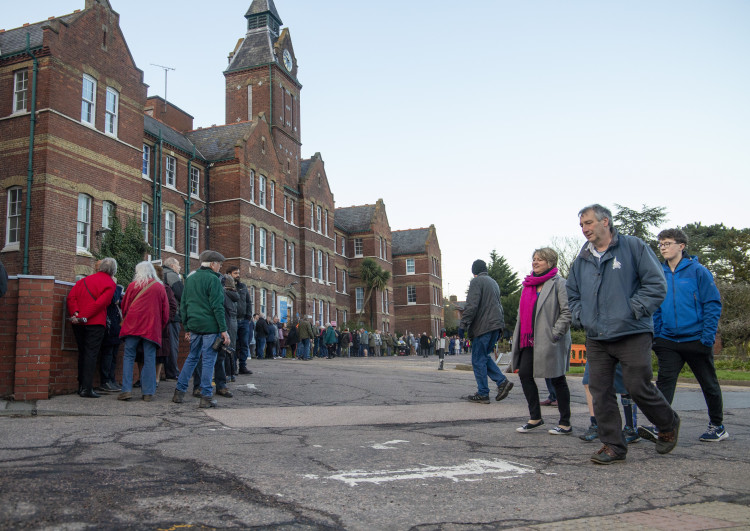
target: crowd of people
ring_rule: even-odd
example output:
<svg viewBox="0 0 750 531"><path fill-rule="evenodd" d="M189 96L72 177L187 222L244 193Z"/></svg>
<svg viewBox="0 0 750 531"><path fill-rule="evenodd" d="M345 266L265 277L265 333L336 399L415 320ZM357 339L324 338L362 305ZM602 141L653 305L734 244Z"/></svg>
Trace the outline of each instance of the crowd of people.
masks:
<svg viewBox="0 0 750 531"><path fill-rule="evenodd" d="M711 272L686 252L687 236L678 229L663 230L658 236L663 265L641 239L616 232L610 210L596 204L579 211L580 226L587 241L572 265L567 280L558 273L556 251L545 246L532 252L531 273L524 279L512 342L510 371L517 371L530 416L518 433L536 432L544 424L541 405L557 406L559 418L550 435L572 434L568 373L572 324L586 330L587 363L583 381L592 424L580 438L589 441L599 438L604 445L590 459L599 465L625 460L628 446L641 438L655 442L657 453L670 453L677 443L681 420L671 406L678 374L686 362L694 372L706 399L710 423L701 441L722 441L729 436L723 425L723 402L711 354L722 306ZM313 323L310 315L289 322L254 312L247 286L241 282L239 268L231 266L222 275L223 255L209 249L200 255L200 268L183 279L177 259L167 258L163 267L146 261L137 264L133 281L124 289L116 284L117 262L109 257L97 263L97 272L76 282L66 301L79 351L78 376L80 397L98 398L101 392L117 392L119 400L132 400L134 387L140 387L143 401L152 401L159 379L177 381L172 402L182 403L192 378L192 392L204 409L217 406L215 395L232 398L228 385L239 374L252 374L247 365L248 359L300 359L437 354L441 371L445 356L470 352L477 390L466 398L473 403L490 404L488 379L497 384L496 401L506 399L514 385L498 366L495 353L505 323L498 284L489 275L485 261L476 260L458 333L453 336L386 332L336 327L337 323ZM177 366L180 328L191 349L181 369ZM122 386L118 386L114 374L119 343L124 343ZM659 368L656 385L652 384L651 349L655 350ZM550 396L541 402L535 379L544 379ZM653 425L637 426L638 408ZM100 387L92 387L98 360L100 369ZM624 428L615 395L619 394L625 419ZM136 364L141 378L132 382Z"/></svg>

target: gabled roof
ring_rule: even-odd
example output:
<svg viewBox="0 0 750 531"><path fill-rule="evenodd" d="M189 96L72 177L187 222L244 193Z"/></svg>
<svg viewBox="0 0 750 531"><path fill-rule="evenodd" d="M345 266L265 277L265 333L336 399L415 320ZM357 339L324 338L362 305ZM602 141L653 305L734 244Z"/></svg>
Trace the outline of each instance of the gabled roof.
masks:
<svg viewBox="0 0 750 531"><path fill-rule="evenodd" d="M52 20L46 20L21 27L8 30L0 34L0 56L5 56L22 52L26 50L26 35L30 33L30 49L42 47L43 43L43 28L49 25ZM79 13L74 13L53 19L67 23Z"/></svg>
<svg viewBox="0 0 750 531"><path fill-rule="evenodd" d="M430 232L429 228L416 229L396 231L392 231L392 256L425 253L427 240Z"/></svg>
<svg viewBox="0 0 750 531"><path fill-rule="evenodd" d="M253 126L253 122L242 122L239 123L207 128L196 130L186 133L186 137L195 144L206 159L210 161L215 161L226 160L235 158L235 147L238 141L243 138L249 133Z"/></svg>
<svg viewBox="0 0 750 531"><path fill-rule="evenodd" d="M253 0L250 7L246 13L245 17L256 15L268 12L277 19L280 25L282 22L275 6L273 0Z"/></svg>
<svg viewBox="0 0 750 531"><path fill-rule="evenodd" d="M335 209L334 218L334 227L346 232L351 233L365 232L369 230L371 226L373 217L376 209L376 205L363 205L358 206L339 208Z"/></svg>

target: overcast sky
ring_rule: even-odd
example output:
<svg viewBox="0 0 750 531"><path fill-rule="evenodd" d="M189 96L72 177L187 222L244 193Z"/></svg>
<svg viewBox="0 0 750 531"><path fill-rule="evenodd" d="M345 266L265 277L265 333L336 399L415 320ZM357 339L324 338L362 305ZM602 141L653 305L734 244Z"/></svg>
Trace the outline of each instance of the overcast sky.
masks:
<svg viewBox="0 0 750 531"><path fill-rule="evenodd" d="M383 197L392 230L436 226L442 252L444 294L465 295L472 262L496 249L522 277L529 272L531 252L556 237L580 237L576 212L586 204L667 207L670 227L695 222L750 227L750 2L743 0L522 1L388 0L365 2L347 0L275 0L276 7L292 38L302 85L302 156L321 152L338 207L372 203ZM169 75L167 99L195 117L195 127L224 123L224 78L227 56L246 30L244 15L251 0L179 1L111 0L136 63L144 72L150 95L164 95L164 73L152 63L176 68ZM7 29L85 8L85 0L37 0L3 11L0 27Z"/></svg>

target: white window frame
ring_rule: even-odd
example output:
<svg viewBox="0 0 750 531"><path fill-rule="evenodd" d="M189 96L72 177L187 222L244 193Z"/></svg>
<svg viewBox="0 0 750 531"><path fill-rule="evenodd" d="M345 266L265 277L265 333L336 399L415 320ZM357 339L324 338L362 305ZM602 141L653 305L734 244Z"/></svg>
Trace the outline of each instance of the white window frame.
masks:
<svg viewBox="0 0 750 531"><path fill-rule="evenodd" d="M118 131L119 103L119 92L111 87L107 87L105 101L105 133L109 135L117 137Z"/></svg>
<svg viewBox="0 0 750 531"><path fill-rule="evenodd" d="M249 228L250 230L250 237L249 241L250 247L250 259L251 263L255 263L255 233L256 227L252 223Z"/></svg>
<svg viewBox="0 0 750 531"><path fill-rule="evenodd" d="M295 225L295 204L294 199L290 197L289 212L289 222L293 225Z"/></svg>
<svg viewBox="0 0 750 531"><path fill-rule="evenodd" d="M250 305L251 307L249 313L251 317L255 314L255 286L249 286Z"/></svg>
<svg viewBox="0 0 750 531"><path fill-rule="evenodd" d="M364 287L355 287L355 307L357 313L361 313L364 308Z"/></svg>
<svg viewBox="0 0 750 531"><path fill-rule="evenodd" d="M290 271L293 275L296 271L295 270L295 243L293 242L291 243L290 244Z"/></svg>
<svg viewBox="0 0 750 531"><path fill-rule="evenodd" d="M6 216L6 246L13 246L18 247L20 243L22 207L23 190L19 185L8 189Z"/></svg>
<svg viewBox="0 0 750 531"><path fill-rule="evenodd" d="M190 185L190 195L193 197L200 198L200 170L194 166L191 166Z"/></svg>
<svg viewBox="0 0 750 531"><path fill-rule="evenodd" d="M84 251L88 252L90 248L91 220L91 209L93 201L92 197L86 194L79 194L78 197L77 220L77 231L76 246L78 251Z"/></svg>
<svg viewBox="0 0 750 531"><path fill-rule="evenodd" d="M325 275L326 283L330 283L329 270L329 255L330 254L326 253L325 258Z"/></svg>
<svg viewBox="0 0 750 531"><path fill-rule="evenodd" d="M164 240L165 249L169 251L175 251L176 227L176 216L174 212L167 210L165 213Z"/></svg>
<svg viewBox="0 0 750 531"><path fill-rule="evenodd" d="M343 235L341 239L341 255L344 257L346 257L346 239Z"/></svg>
<svg viewBox="0 0 750 531"><path fill-rule="evenodd" d="M269 183L268 197L269 203L269 209L271 212L275 212L275 181L271 180Z"/></svg>
<svg viewBox="0 0 750 531"><path fill-rule="evenodd" d="M145 202L142 202L141 207L141 231L144 238L144 241L149 242L148 235L149 211L149 204Z"/></svg>
<svg viewBox="0 0 750 531"><path fill-rule="evenodd" d="M288 242L285 238L283 241L284 250L283 254L284 258L283 267L284 271L288 271L288 246L289 246Z"/></svg>
<svg viewBox="0 0 750 531"><path fill-rule="evenodd" d="M323 280L323 255L322 250L318 249L317 252L317 276L318 279L322 284Z"/></svg>
<svg viewBox="0 0 750 531"><path fill-rule="evenodd" d="M416 287L415 285L408 285L407 288L407 303L408 305L412 305L416 304L417 300Z"/></svg>
<svg viewBox="0 0 750 531"><path fill-rule="evenodd" d="M321 325L327 324L325 323L328 322L324 320L324 302L323 300L319 300L319 309L320 321Z"/></svg>
<svg viewBox="0 0 750 531"><path fill-rule="evenodd" d="M167 154L165 162L165 186L172 188L176 188L176 177L177 163L176 158L168 155Z"/></svg>
<svg viewBox="0 0 750 531"><path fill-rule="evenodd" d="M316 208L317 220L317 231L318 233L322 233L322 207L318 205Z"/></svg>
<svg viewBox="0 0 750 531"><path fill-rule="evenodd" d="M265 288L261 288L260 297L260 313L264 315L267 315L267 289Z"/></svg>
<svg viewBox="0 0 750 531"><path fill-rule="evenodd" d="M14 72L13 93L13 113L17 113L26 112L28 108L28 96L29 92L28 81L28 69L25 69Z"/></svg>
<svg viewBox="0 0 750 531"><path fill-rule="evenodd" d="M264 208L267 208L266 203L266 177L263 175L259 175L259 187L258 193L259 205Z"/></svg>
<svg viewBox="0 0 750 531"><path fill-rule="evenodd" d="M95 127L96 107L97 80L92 77L84 74L82 80L81 113L81 122L92 127ZM90 84L91 90L87 90L87 84Z"/></svg>
<svg viewBox="0 0 750 531"><path fill-rule="evenodd" d="M255 201L255 172L254 170L250 170L250 201L254 203Z"/></svg>
<svg viewBox="0 0 750 531"><path fill-rule="evenodd" d="M327 237L328 235L328 224L329 212L327 208L325 211L325 215L324 232Z"/></svg>
<svg viewBox="0 0 750 531"><path fill-rule="evenodd" d="M271 268L275 269L276 265L276 248L275 250L276 242L276 237L275 233L271 232L270 235L270 243L269 247L270 251L270 264Z"/></svg>
<svg viewBox="0 0 750 531"><path fill-rule="evenodd" d="M342 270L342 293L346 294L347 293L346 282L347 272L346 270Z"/></svg>
<svg viewBox="0 0 750 531"><path fill-rule="evenodd" d="M267 242L267 233L266 229L261 227L259 230L259 263L264 266L267 265L267 250L266 246Z"/></svg>
<svg viewBox="0 0 750 531"><path fill-rule="evenodd" d="M363 255L363 239L361 238L354 238L354 257L362 257Z"/></svg>
<svg viewBox="0 0 750 531"><path fill-rule="evenodd" d="M151 152L151 146L143 143L142 175L145 178L150 179L150 174Z"/></svg>
<svg viewBox="0 0 750 531"><path fill-rule="evenodd" d="M199 234L200 226L198 220L191 220L189 228L189 250L191 257L198 258L199 256Z"/></svg>
<svg viewBox="0 0 750 531"><path fill-rule="evenodd" d="M283 217L285 222L288 221L287 218L287 201L288 197L285 195L284 194L283 201Z"/></svg>
<svg viewBox="0 0 750 531"><path fill-rule="evenodd" d="M310 229L313 230L314 230L315 225L314 224L314 219L315 207L314 203L310 202L311 207L311 211L310 209L311 214L310 219Z"/></svg>
<svg viewBox="0 0 750 531"><path fill-rule="evenodd" d="M411 275L415 274L415 259L413 258L408 258L407 257L405 266L407 275Z"/></svg>
<svg viewBox="0 0 750 531"><path fill-rule="evenodd" d="M114 217L116 212L116 204L110 201L105 200L102 204L102 229L110 229L110 225L112 217Z"/></svg>

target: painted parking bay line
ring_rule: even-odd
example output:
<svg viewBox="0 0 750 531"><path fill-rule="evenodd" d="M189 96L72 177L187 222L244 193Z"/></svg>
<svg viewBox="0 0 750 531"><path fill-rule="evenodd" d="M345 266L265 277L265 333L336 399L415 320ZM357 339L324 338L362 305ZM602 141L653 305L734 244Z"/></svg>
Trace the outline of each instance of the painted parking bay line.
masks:
<svg viewBox="0 0 750 531"><path fill-rule="evenodd" d="M442 466L422 465L418 467L393 470L386 470L370 471L354 470L326 476L308 475L303 476L308 479L324 480L329 479L340 481L353 487L363 483L379 484L396 481L422 480L433 478L449 479L455 482L465 481L465 482L481 480L483 476L491 476L495 479L509 479L536 472L533 467L528 466L498 459L473 459L464 464L449 466Z"/></svg>

